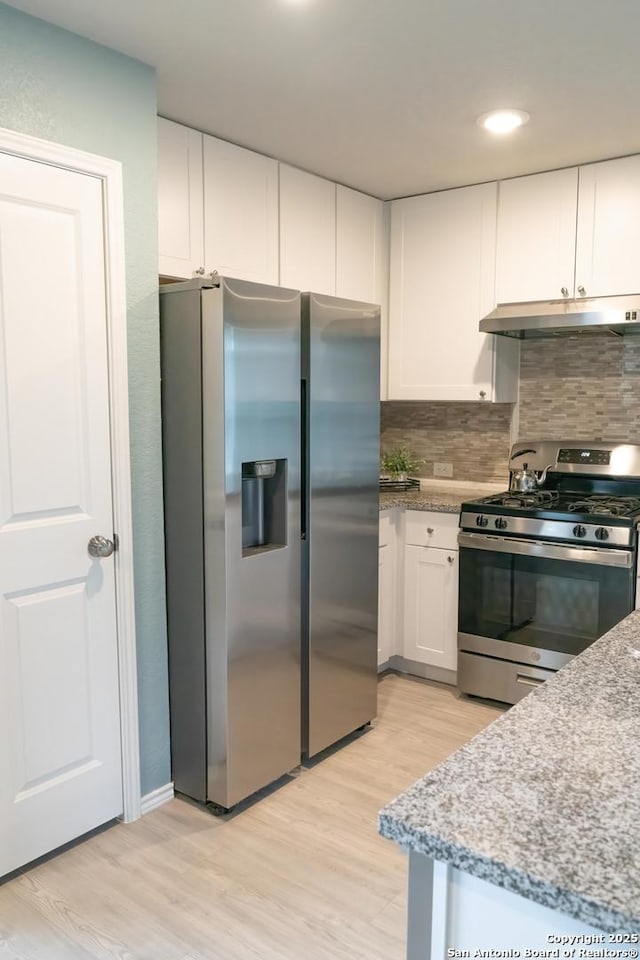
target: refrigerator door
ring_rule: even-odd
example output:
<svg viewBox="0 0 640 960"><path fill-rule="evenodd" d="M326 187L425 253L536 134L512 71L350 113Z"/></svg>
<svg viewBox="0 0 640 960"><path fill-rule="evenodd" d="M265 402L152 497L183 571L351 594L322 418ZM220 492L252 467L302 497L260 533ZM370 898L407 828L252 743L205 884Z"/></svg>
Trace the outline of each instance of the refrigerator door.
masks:
<svg viewBox="0 0 640 960"><path fill-rule="evenodd" d="M207 711L208 799L228 808L298 765L300 761L300 298L299 292L224 278L219 289L204 290L202 296L203 464Z"/></svg>
<svg viewBox="0 0 640 960"><path fill-rule="evenodd" d="M310 582L303 589L303 615L309 626L304 660L306 696L303 711L303 751L311 757L375 717L377 706L377 605L379 501L379 423L380 307L314 294L303 294L303 392L306 396L306 515L307 539L304 560Z"/></svg>

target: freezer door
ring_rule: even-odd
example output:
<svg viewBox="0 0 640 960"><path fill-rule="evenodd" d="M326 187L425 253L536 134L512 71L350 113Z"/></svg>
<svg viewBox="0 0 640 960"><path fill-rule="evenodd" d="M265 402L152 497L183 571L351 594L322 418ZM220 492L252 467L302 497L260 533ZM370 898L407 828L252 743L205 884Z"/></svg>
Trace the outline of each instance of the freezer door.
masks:
<svg viewBox="0 0 640 960"><path fill-rule="evenodd" d="M203 413L203 450L205 525L208 799L228 808L297 766L300 761L300 294L296 291L223 278L219 288L203 293L202 343Z"/></svg>
<svg viewBox="0 0 640 960"><path fill-rule="evenodd" d="M308 626L308 640L304 641L306 691L303 714L303 750L311 757L375 717L377 705L377 624L379 485L379 365L380 313L377 306L312 294L303 294L303 370L306 381L307 407L307 539L305 555L309 581L303 588L303 605Z"/></svg>

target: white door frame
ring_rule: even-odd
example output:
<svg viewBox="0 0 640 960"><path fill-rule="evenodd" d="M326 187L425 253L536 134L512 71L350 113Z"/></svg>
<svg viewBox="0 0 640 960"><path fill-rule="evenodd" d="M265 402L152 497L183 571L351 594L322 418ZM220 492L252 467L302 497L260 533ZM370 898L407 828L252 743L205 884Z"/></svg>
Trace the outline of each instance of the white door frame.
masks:
<svg viewBox="0 0 640 960"><path fill-rule="evenodd" d="M121 743L123 786L123 821L128 822L141 817L141 807L136 645L132 538L127 347L127 338L122 171L120 162L6 129L0 127L0 151L99 178L103 184L105 270L110 426L114 528L119 540L114 556L115 568L117 642L121 723ZM34 278L37 274L38 265L34 263Z"/></svg>

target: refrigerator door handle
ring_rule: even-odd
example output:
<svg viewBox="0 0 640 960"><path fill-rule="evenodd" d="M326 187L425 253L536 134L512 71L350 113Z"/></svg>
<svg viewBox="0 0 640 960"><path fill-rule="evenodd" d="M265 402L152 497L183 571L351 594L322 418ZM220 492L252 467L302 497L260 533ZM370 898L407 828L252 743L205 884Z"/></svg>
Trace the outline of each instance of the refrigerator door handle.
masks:
<svg viewBox="0 0 640 960"><path fill-rule="evenodd" d="M307 493L308 471L308 456L307 437L308 417L307 378L301 378L300 405L301 443L300 478L300 522L301 526L300 537L302 541L306 541L308 528L308 502Z"/></svg>

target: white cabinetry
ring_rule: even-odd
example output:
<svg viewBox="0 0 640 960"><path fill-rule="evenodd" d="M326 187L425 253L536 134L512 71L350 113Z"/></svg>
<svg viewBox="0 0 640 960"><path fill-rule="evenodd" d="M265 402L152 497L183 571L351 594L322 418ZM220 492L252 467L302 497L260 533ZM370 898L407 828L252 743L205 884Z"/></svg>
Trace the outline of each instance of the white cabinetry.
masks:
<svg viewBox="0 0 640 960"><path fill-rule="evenodd" d="M506 303L543 300L556 300L573 297L575 264L576 218L578 191L578 170L573 168L503 181L499 185L496 266L496 299L498 303Z"/></svg>
<svg viewBox="0 0 640 960"><path fill-rule="evenodd" d="M334 183L280 163L280 284L286 287L331 295L335 295L336 287L336 187Z"/></svg>
<svg viewBox="0 0 640 960"><path fill-rule="evenodd" d="M496 274L496 298L499 303L622 295L640 292L640 263L637 254L640 243L640 155L505 181L499 184Z"/></svg>
<svg viewBox="0 0 640 960"><path fill-rule="evenodd" d="M210 136L204 136L204 219L205 259L207 271L216 270L222 275L271 284L278 284L278 162L272 159Z"/></svg>
<svg viewBox="0 0 640 960"><path fill-rule="evenodd" d="M387 400L387 339L388 317L388 218L382 201L337 184L336 192L336 296L379 304L381 308L381 327L380 346L381 368L380 372L381 400Z"/></svg>
<svg viewBox="0 0 640 960"><path fill-rule="evenodd" d="M479 320L495 306L495 261L497 184L492 183L395 201L391 205L390 305L389 322L389 398L443 401L512 401L516 399L518 346L507 339L479 333Z"/></svg>
<svg viewBox="0 0 640 960"><path fill-rule="evenodd" d="M594 297L640 293L640 260L638 253L640 246L640 156L635 156L587 165L580 168L579 176L577 242L576 253L576 296Z"/></svg>
<svg viewBox="0 0 640 960"><path fill-rule="evenodd" d="M393 511L384 511L380 515L379 556L378 609L378 666L385 664L396 651L396 533Z"/></svg>
<svg viewBox="0 0 640 960"><path fill-rule="evenodd" d="M336 296L373 303L380 303L382 298L382 274L385 266L383 258L383 202L338 184L336 191Z"/></svg>
<svg viewBox="0 0 640 960"><path fill-rule="evenodd" d="M451 671L456 671L457 659L458 554L457 537L459 515L421 512L408 512L405 516L403 657L408 660Z"/></svg>
<svg viewBox="0 0 640 960"><path fill-rule="evenodd" d="M158 219L159 241L159 275L181 278L191 278L195 272L204 267L203 213L203 184L202 133L159 117L158 124Z"/></svg>

